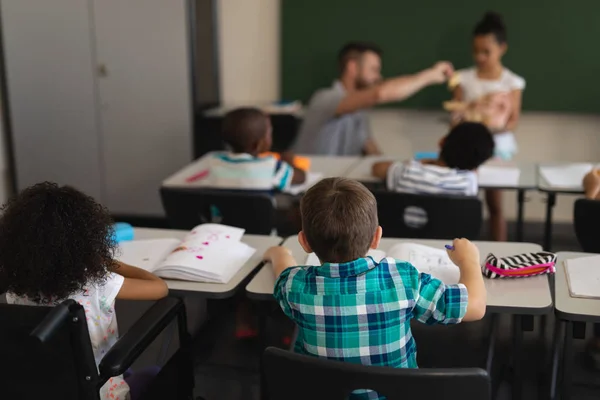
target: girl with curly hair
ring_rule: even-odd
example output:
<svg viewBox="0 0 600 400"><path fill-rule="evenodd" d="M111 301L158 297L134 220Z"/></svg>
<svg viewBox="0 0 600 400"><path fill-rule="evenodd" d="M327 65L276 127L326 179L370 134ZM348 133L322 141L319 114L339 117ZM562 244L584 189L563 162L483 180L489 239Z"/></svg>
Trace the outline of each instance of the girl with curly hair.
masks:
<svg viewBox="0 0 600 400"><path fill-rule="evenodd" d="M74 299L84 307L96 364L118 339L117 321L114 308L115 299L142 300L155 300L165 297L169 291L164 281L147 271L115 261L116 244L112 239L112 220L109 212L92 198L70 187L44 182L27 188L5 205L0 220L0 281L6 290L8 303L27 305L55 305L66 299ZM110 380L101 389L101 399L122 400L130 397L129 384L121 376ZM132 398L136 398L133 387L139 385L140 375L132 373Z"/></svg>

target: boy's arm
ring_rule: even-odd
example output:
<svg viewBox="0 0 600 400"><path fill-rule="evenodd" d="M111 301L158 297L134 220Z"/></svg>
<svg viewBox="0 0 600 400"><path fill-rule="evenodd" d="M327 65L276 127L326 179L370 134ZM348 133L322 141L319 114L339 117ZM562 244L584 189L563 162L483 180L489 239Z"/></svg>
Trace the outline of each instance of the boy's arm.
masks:
<svg viewBox="0 0 600 400"><path fill-rule="evenodd" d="M280 246L276 246L268 249L263 256L263 260L271 264L275 278L276 280L283 271L291 267L297 266L296 262L287 248Z"/></svg>
<svg viewBox="0 0 600 400"><path fill-rule="evenodd" d="M594 169L585 175L583 181L583 186L586 199L598 199L600 192L600 179L599 170Z"/></svg>
<svg viewBox="0 0 600 400"><path fill-rule="evenodd" d="M382 179L386 179L388 171L393 162L389 161L384 161L382 162L377 162L372 165L372 171L371 169L372 176Z"/></svg>
<svg viewBox="0 0 600 400"><path fill-rule="evenodd" d="M453 243L454 250L449 250L448 253L451 260L459 267L460 273L460 278L459 283L466 286L468 294L468 301L466 313L463 318L463 321L474 321L482 319L485 315L487 299L487 294L480 267L479 251L473 243L466 239L455 239Z"/></svg>
<svg viewBox="0 0 600 400"><path fill-rule="evenodd" d="M162 279L151 273L142 269L116 261L110 269L111 271L124 277L124 282L117 296L118 299L131 300L158 300L168 295L168 288L166 284Z"/></svg>
<svg viewBox="0 0 600 400"><path fill-rule="evenodd" d="M306 172L302 170L295 167L293 167L293 174L291 182L292 185L303 184L306 180Z"/></svg>

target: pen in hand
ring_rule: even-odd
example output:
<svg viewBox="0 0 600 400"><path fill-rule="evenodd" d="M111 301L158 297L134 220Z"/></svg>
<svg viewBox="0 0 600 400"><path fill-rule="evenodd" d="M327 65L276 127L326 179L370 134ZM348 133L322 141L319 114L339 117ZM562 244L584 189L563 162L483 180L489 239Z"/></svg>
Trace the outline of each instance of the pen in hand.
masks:
<svg viewBox="0 0 600 400"><path fill-rule="evenodd" d="M448 250L452 251L454 250L454 246L450 245L445 245L445 248Z"/></svg>

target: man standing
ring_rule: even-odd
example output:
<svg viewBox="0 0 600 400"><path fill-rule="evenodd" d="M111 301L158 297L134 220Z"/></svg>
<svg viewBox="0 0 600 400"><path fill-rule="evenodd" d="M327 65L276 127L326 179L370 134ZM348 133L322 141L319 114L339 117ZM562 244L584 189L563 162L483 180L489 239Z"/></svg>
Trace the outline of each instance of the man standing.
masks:
<svg viewBox="0 0 600 400"><path fill-rule="evenodd" d="M331 155L369 155L381 153L371 134L368 119L364 110L378 104L404 100L427 86L445 82L454 72L452 64L445 62L439 62L430 68L414 74L382 80L381 73L381 51L376 45L356 42L347 44L341 50L338 56L340 75L332 87L318 90L312 97L305 111L303 122L294 149L295 153Z"/></svg>

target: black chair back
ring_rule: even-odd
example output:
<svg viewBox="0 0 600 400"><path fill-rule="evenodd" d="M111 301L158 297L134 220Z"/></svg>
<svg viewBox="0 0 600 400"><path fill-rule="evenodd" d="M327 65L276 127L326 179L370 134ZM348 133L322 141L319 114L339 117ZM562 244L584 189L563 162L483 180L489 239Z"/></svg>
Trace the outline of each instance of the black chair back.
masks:
<svg viewBox="0 0 600 400"><path fill-rule="evenodd" d="M596 253L600 253L600 236L598 233L598 226L600 223L600 200L581 199L577 199L574 205L574 226L577 239L584 252Z"/></svg>
<svg viewBox="0 0 600 400"><path fill-rule="evenodd" d="M422 400L462 400L467 399L490 400L490 378L484 370L477 368L445 369L406 369L368 366L346 363L301 355L277 348L267 348L263 355L261 371L264 397L268 400L347 400L351 392L358 389L371 389L391 400L417 399ZM295 385L291 388L289 382L290 376L306 384Z"/></svg>
<svg viewBox="0 0 600 400"><path fill-rule="evenodd" d="M213 222L237 227L245 229L247 234L256 234L269 235L275 227L275 208L273 196L267 192L256 192L207 189L193 189L183 190L168 188L161 188L161 195L163 206L172 229L182 229L189 230L200 224Z"/></svg>
<svg viewBox="0 0 600 400"><path fill-rule="evenodd" d="M0 304L0 358L4 366L0 375L3 393L2 398L11 399L34 399L57 398L68 400L99 400L99 388L104 382L100 382L93 354L84 311L80 305L71 299L67 301L55 307L20 306L16 305Z"/></svg>
<svg viewBox="0 0 600 400"><path fill-rule="evenodd" d="M379 222L383 229L384 237L432 239L450 239L460 237L475 240L479 237L482 223L482 202L476 197L437 195L429 195L402 193L381 190L374 192L378 205Z"/></svg>

